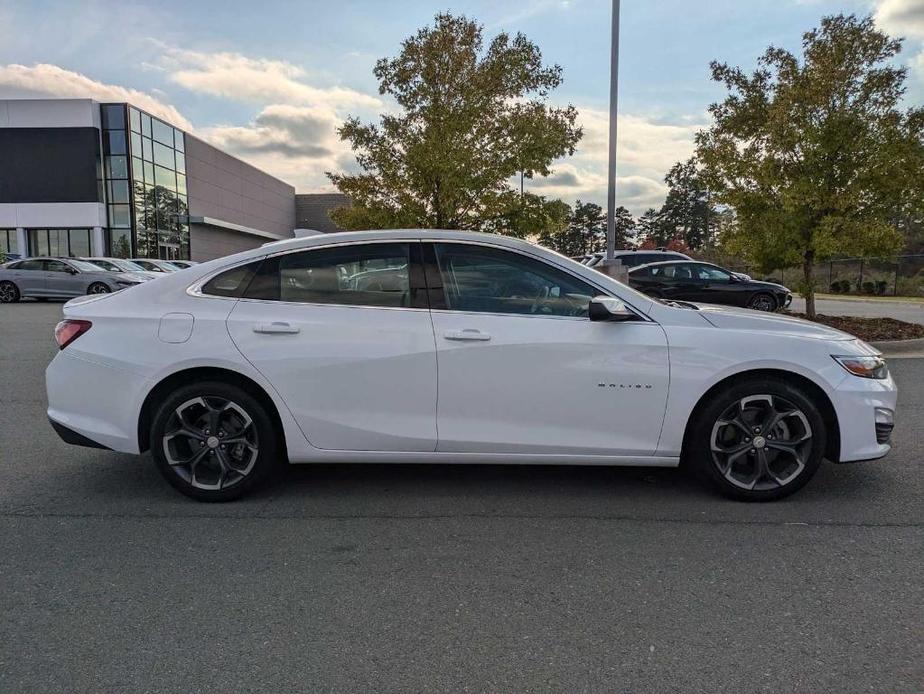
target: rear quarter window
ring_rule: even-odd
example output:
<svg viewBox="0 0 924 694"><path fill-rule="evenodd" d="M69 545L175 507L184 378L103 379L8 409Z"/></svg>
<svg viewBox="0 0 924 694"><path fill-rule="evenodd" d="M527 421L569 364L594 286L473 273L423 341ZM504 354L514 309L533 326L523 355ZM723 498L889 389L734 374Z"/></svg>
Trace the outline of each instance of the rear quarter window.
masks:
<svg viewBox="0 0 924 694"><path fill-rule="evenodd" d="M248 288L262 261L263 260L230 269L215 276L204 285L201 290L203 294L214 296L232 297L237 298L242 296Z"/></svg>

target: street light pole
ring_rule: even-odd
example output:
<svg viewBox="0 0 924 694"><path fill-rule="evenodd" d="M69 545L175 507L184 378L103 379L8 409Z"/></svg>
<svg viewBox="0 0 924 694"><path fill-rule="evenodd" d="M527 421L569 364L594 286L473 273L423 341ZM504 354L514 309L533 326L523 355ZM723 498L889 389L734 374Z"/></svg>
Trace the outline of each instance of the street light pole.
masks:
<svg viewBox="0 0 924 694"><path fill-rule="evenodd" d="M617 126L618 71L620 0L613 0L612 15L612 34L611 43L609 137L608 166L608 196L607 239L606 260L613 261L615 251L615 223L616 179Z"/></svg>

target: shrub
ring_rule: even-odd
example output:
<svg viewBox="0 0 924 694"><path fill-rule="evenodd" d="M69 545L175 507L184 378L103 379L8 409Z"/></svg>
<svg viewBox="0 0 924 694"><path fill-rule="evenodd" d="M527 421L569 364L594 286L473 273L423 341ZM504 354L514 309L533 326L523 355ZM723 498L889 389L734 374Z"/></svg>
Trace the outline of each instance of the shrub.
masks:
<svg viewBox="0 0 924 694"><path fill-rule="evenodd" d="M888 286L888 282L883 280L879 280L875 282L876 292L877 295L885 295L887 291Z"/></svg>
<svg viewBox="0 0 924 694"><path fill-rule="evenodd" d="M875 293L876 286L874 282L870 281L865 281L862 285L862 290L864 294L870 294L870 295Z"/></svg>

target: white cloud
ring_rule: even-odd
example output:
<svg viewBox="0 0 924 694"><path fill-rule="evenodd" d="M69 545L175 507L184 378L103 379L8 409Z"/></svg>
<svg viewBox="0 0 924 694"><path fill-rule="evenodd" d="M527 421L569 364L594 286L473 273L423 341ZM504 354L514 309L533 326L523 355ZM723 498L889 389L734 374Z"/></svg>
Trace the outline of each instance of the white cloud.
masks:
<svg viewBox="0 0 924 694"><path fill-rule="evenodd" d="M301 192L317 192L333 190L325 174L325 170L340 171L352 168L353 159L348 145L340 140L335 129L343 122L332 110L318 107L303 107L277 104L268 106L261 110L251 123L243 126L219 125L200 129L200 134L215 146L238 156L294 185Z"/></svg>
<svg viewBox="0 0 924 694"><path fill-rule="evenodd" d="M145 92L138 90L101 82L82 74L49 64L38 64L31 66L11 64L0 67L0 98L46 96L77 98L92 98L100 101L129 102L186 130L192 130L192 125L176 108Z"/></svg>
<svg viewBox="0 0 924 694"><path fill-rule="evenodd" d="M617 204L625 206L637 215L649 207L659 207L668 189L662 180L672 165L693 155L695 133L706 124L704 119L686 118L679 123L662 123L640 114L619 115L617 134ZM553 174L545 179L536 179L526 183L529 189L544 195L560 197L569 203L578 198L604 204L606 200L607 184L609 122L608 113L599 109L578 107L580 124L584 129L584 135L574 156L563 160L553 166Z"/></svg>
<svg viewBox="0 0 924 694"><path fill-rule="evenodd" d="M266 104L283 104L320 106L335 109L379 109L383 104L379 98L345 87L318 87L305 82L305 70L289 62L262 58L250 58L237 53L225 52L208 53L166 46L157 65L166 72L167 79L190 90L232 100Z"/></svg>
<svg viewBox="0 0 924 694"><path fill-rule="evenodd" d="M875 20L879 27L893 35L920 39L924 39L924 0L879 0L875 12Z"/></svg>

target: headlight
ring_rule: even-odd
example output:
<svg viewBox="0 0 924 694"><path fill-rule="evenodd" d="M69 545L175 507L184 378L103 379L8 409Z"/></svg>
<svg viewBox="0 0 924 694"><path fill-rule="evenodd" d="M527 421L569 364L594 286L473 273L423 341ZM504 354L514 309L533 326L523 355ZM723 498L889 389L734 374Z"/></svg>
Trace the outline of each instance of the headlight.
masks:
<svg viewBox="0 0 924 694"><path fill-rule="evenodd" d="M880 356L843 356L831 355L835 360L849 372L853 375L866 378L881 379L887 378L889 374L885 360Z"/></svg>

